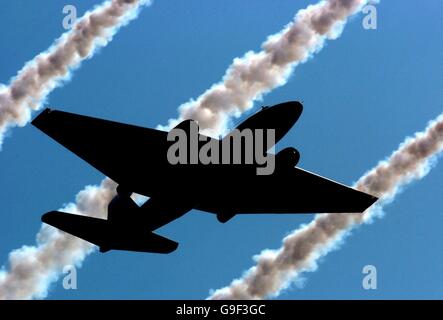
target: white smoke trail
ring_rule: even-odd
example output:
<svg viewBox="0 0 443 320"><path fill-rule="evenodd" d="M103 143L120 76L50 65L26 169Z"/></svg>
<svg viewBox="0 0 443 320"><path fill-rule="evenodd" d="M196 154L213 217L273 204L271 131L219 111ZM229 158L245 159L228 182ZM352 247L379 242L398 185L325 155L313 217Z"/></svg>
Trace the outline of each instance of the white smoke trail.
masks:
<svg viewBox="0 0 443 320"><path fill-rule="evenodd" d="M66 265L80 265L84 258L96 248L92 244L58 230L43 223L37 237L37 246L25 246L9 253L9 271L0 270L0 300L9 299L20 299L43 298L47 296L49 284L56 281ZM100 186L88 186L77 195L75 204L68 204L62 211L105 218L107 205L115 194L115 183L108 179L104 179Z"/></svg>
<svg viewBox="0 0 443 320"><path fill-rule="evenodd" d="M277 250L265 250L255 258L258 263L246 272L241 279L234 280L230 286L217 290L211 295L210 299L261 299L279 294L281 290L286 288L304 272L316 270L318 260L336 247L351 230L357 226L369 221L380 211L382 205L392 200L402 187L415 180L420 179L429 172L433 158L443 150L443 113L436 120L432 121L424 131L416 134L413 138L407 138L393 154L386 160L381 162L373 169L360 178L355 187L360 190L380 197L380 203L363 214L320 214L310 223L294 231L283 239L283 246Z"/></svg>
<svg viewBox="0 0 443 320"><path fill-rule="evenodd" d="M86 12L84 16L74 25L72 29L61 36L47 51L40 54L26 64L22 70L11 81L9 86L0 86L0 147L4 137L4 134L9 127L16 125L24 125L30 120L31 110L39 109L47 95L54 89L70 77L70 72L79 66L82 61L91 57L100 47L104 47L118 30L136 17L141 7L150 4L151 0L113 0L105 2L91 11ZM46 296L49 284L57 279L63 267L68 264L79 264L87 254L93 250L93 246L86 242L59 231L43 224L37 236L37 247L24 246L9 253L9 271L0 270L0 299L18 299L41 298ZM62 210L69 212L105 217L106 205L115 194L115 185L110 179L104 179L99 187L88 186L77 195L76 204L70 204Z"/></svg>
<svg viewBox="0 0 443 320"><path fill-rule="evenodd" d="M252 107L252 101L257 99L270 90L285 83L296 65L305 61L314 53L321 49L326 39L334 39L339 36L347 17L356 13L367 0L328 0L299 11L295 16L295 20L279 33L270 37L263 45L263 51L256 53L249 52L242 58L235 59L223 78L223 82L215 85L197 99L181 106L179 119L169 121L169 127L185 118L194 118L199 121L199 126L213 134L222 133L230 116L238 114ZM25 298L44 297L49 284L57 278L65 264L80 264L91 250L90 246L78 239L43 226L39 234L37 247L24 247L12 252L9 258L10 270L0 274L0 298ZM70 205L70 210L89 215L105 216L107 204L114 194L113 182L105 178L100 187L90 187L80 192L77 198L77 204Z"/></svg>
<svg viewBox="0 0 443 320"><path fill-rule="evenodd" d="M123 26L136 17L141 6L150 4L150 0L113 0L105 2L91 11L86 12L84 16L78 20L71 30L65 33L46 51L38 55L26 64L10 82L9 86L0 86L0 148L7 129L13 126L24 126L29 122L32 110L38 110L50 92L65 81L69 79L71 71L79 66L82 61L91 57L100 47L104 47L110 41L119 28Z"/></svg>
<svg viewBox="0 0 443 320"><path fill-rule="evenodd" d="M366 4L368 0L330 0L317 3L299 11L295 16L293 21L278 33L271 36L262 44L262 51L256 53L251 51L246 53L242 58L236 58L226 72L221 83L216 83L196 100L192 100L179 107L180 115L178 119L171 119L168 126L159 128L169 129L184 119L193 119L198 121L200 128L205 129L205 133L214 136L225 133L229 118L234 115L239 115L253 106L253 102L261 99L263 95L275 88L285 84L297 65L304 62L314 54L322 49L326 39L335 39L339 37L348 17L356 13Z"/></svg>

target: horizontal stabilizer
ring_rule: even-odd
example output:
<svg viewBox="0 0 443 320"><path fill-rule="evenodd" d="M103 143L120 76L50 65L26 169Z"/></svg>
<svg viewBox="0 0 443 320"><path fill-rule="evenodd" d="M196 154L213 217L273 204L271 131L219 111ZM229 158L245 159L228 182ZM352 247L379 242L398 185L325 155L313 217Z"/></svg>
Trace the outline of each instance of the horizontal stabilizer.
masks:
<svg viewBox="0 0 443 320"><path fill-rule="evenodd" d="M107 220L84 216L61 212L54 211L46 213L42 217L42 221L63 231L99 246L102 253L111 250L121 250L156 253L171 253L177 249L178 243L142 228L136 224L112 224Z"/></svg>

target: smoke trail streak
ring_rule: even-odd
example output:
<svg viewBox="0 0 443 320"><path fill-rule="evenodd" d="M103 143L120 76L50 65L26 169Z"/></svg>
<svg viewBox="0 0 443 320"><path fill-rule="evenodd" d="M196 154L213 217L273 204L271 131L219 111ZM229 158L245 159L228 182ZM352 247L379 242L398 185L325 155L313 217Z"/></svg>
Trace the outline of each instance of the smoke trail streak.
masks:
<svg viewBox="0 0 443 320"><path fill-rule="evenodd" d="M318 260L336 247L353 228L370 221L379 213L382 206L391 201L402 188L413 181L420 179L430 171L432 160L443 148L443 113L436 120L432 121L424 131L416 134L414 138L407 138L393 154L386 160L381 162L373 169L361 177L355 186L357 189L380 197L380 203L362 214L325 214L319 215L310 223L294 231L283 239L283 246L277 250L265 250L255 257L257 264L246 272L241 279L234 280L230 286L215 291L210 298L215 299L260 299L277 295L288 286L304 272L316 270Z"/></svg>
<svg viewBox="0 0 443 320"><path fill-rule="evenodd" d="M254 101L261 99L263 95L275 88L285 84L297 65L304 62L314 54L322 49L326 39L335 39L339 37L348 17L356 13L366 4L368 0L327 0L298 11L293 20L282 31L269 37L262 45L262 51L256 53L251 51L246 53L242 58L236 58L226 72L221 83L216 83L196 100L192 100L179 107L180 118L169 120L168 126L159 128L171 128L184 119L193 119L198 121L200 128L205 129L205 133L214 136L225 132L230 116L238 115L252 107Z"/></svg>
<svg viewBox="0 0 443 320"><path fill-rule="evenodd" d="M24 125L30 120L31 110L39 109L47 95L55 88L71 77L69 72L78 67L82 61L93 56L98 48L103 47L110 41L119 28L136 18L141 6L150 4L151 0L113 0L105 2L91 11L86 12L84 16L76 23L72 29L61 36L47 51L40 54L26 64L22 70L12 80L8 87L0 86L0 147L4 137L4 134L9 127L16 125ZM9 271L0 270L0 299L18 299L41 298L46 297L49 284L57 279L63 267L68 264L79 264L95 248L88 243L43 224L37 236L37 246L25 246L10 253L9 258ZM104 179L99 187L95 186L88 186L77 195L75 204L70 204L61 210L73 213L105 217L106 205L115 194L115 184L109 179Z"/></svg>
<svg viewBox="0 0 443 320"><path fill-rule="evenodd" d="M43 223L37 237L37 246L25 246L9 253L9 271L0 270L0 299L19 299L46 298L50 283L56 281L66 265L80 265L87 255L96 249L92 244L62 232ZM61 210L67 212L85 215L92 215L98 217L105 218L107 205L115 194L115 183L108 179L104 179L100 186L88 186L77 195L75 204L70 204Z"/></svg>
<svg viewBox="0 0 443 320"><path fill-rule="evenodd" d="M136 17L141 6L150 4L150 0L113 0L105 2L91 11L86 12L84 16L75 24L71 30L65 33L46 51L38 55L26 64L11 81L8 87L0 85L0 148L3 141L5 132L12 126L24 126L29 122L32 110L38 110L50 92L65 81L69 79L71 70L77 68L83 60L92 57L98 48L106 46L118 29Z"/></svg>
<svg viewBox="0 0 443 320"><path fill-rule="evenodd" d="M284 84L297 64L305 61L314 53L321 49L325 40L338 38L347 17L358 11L367 0L328 0L299 11L294 21L279 33L270 37L263 45L263 51L256 53L249 52L243 58L235 59L223 78L223 82L215 85L197 99L181 106L179 119L169 121L169 126L185 118L194 118L199 121L200 127L214 134L223 132L230 116L238 114L252 107L252 101L260 99L262 95L276 87ZM78 239L43 226L39 234L37 247L24 247L12 252L9 257L10 271L0 273L0 297L15 298L45 297L48 285L58 277L64 264L80 264L91 250L90 246ZM105 217L105 207L114 194L114 184L106 178L99 187L89 187L79 193L76 204L69 205L69 210ZM54 247L64 249L54 250Z"/></svg>

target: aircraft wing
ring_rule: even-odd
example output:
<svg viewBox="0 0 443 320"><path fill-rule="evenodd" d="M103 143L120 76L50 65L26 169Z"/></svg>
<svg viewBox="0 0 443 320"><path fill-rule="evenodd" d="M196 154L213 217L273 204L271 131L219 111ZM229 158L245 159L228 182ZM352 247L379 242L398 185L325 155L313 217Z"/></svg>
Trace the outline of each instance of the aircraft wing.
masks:
<svg viewBox="0 0 443 320"><path fill-rule="evenodd" d="M107 220L61 212L53 211L42 215L42 221L63 231L99 246L101 252L105 252L109 250L121 250L158 253L169 253L177 249L178 243L141 228L134 224L130 225L114 225Z"/></svg>
<svg viewBox="0 0 443 320"><path fill-rule="evenodd" d="M280 174L273 174L256 181L252 177L247 181L234 182L223 192L210 196L199 204L196 209L214 213L230 215L246 213L359 213L364 211L375 202L377 198L349 187L299 168L295 167Z"/></svg>
<svg viewBox="0 0 443 320"><path fill-rule="evenodd" d="M159 159L162 155L166 160L166 152L161 152L166 146L167 132L84 116L50 109L46 109L31 122L36 127L110 178L118 183L122 183L127 179L132 179L138 175L141 169L155 168L163 159ZM149 150L156 150L150 154Z"/></svg>

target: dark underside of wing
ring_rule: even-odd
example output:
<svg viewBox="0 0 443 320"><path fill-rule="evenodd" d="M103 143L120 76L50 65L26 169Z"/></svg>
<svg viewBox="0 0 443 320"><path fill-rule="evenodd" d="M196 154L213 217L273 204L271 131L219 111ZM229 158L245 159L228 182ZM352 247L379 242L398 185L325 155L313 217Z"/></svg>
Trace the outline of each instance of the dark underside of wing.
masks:
<svg viewBox="0 0 443 320"><path fill-rule="evenodd" d="M75 154L118 183L133 182L140 174L140 170L157 170L158 166L166 161L166 149L167 132L84 116L55 110L46 109L32 121L33 125Z"/></svg>
<svg viewBox="0 0 443 320"><path fill-rule="evenodd" d="M377 198L296 167L281 173L277 173L267 176L259 176L233 179L231 184L227 186L222 186L223 190L217 191L205 196L196 208L208 212L225 214L230 213L236 214L247 213L353 213L363 212L375 202Z"/></svg>

